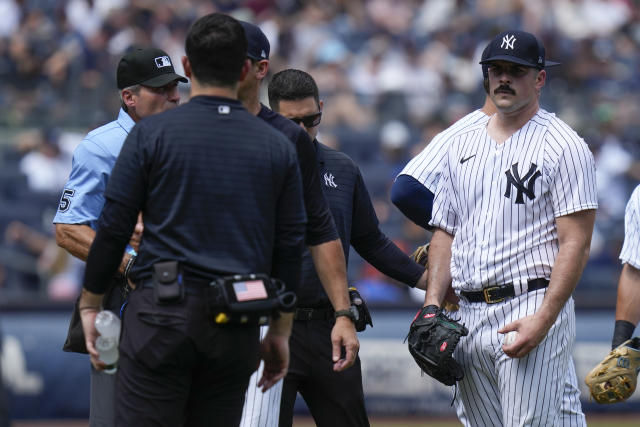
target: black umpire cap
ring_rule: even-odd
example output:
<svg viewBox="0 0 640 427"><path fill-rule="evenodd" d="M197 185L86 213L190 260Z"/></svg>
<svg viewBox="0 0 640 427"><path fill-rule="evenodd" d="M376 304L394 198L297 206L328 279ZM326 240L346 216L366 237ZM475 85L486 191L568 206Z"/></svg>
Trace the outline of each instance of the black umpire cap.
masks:
<svg viewBox="0 0 640 427"><path fill-rule="evenodd" d="M493 38L483 53L483 57L480 63L485 64L495 61L501 60L539 69L560 64L558 62L548 61L545 57L545 49L541 42L532 34L527 32L516 30L509 30L501 33Z"/></svg>
<svg viewBox="0 0 640 427"><path fill-rule="evenodd" d="M166 52L157 48L138 48L132 50L124 55L120 61L117 68L117 87L120 89L140 84L151 87L162 87L176 80L185 83L189 82L186 78L175 73L173 65L170 58Z"/></svg>
<svg viewBox="0 0 640 427"><path fill-rule="evenodd" d="M256 25L245 21L239 20L239 23L243 26L248 43L247 53L247 57L257 61L267 59L269 59L270 49L270 44L266 36L260 28Z"/></svg>

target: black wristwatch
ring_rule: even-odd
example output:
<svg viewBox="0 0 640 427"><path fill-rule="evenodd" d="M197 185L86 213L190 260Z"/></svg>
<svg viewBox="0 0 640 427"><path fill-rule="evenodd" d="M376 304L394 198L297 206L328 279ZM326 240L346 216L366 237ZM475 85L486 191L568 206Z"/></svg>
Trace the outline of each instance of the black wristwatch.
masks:
<svg viewBox="0 0 640 427"><path fill-rule="evenodd" d="M336 320L339 317L344 316L350 318L352 322L355 322L355 316L353 312L349 309L346 309L342 310L337 310L334 315Z"/></svg>

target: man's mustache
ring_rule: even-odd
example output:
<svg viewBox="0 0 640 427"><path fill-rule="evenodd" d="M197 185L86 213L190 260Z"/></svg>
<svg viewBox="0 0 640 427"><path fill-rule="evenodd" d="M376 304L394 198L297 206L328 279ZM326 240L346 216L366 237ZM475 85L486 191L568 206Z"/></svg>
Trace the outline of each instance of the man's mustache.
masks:
<svg viewBox="0 0 640 427"><path fill-rule="evenodd" d="M507 85L502 85L500 86L494 90L494 94L499 94L497 93L504 92L510 94L515 95L515 91Z"/></svg>

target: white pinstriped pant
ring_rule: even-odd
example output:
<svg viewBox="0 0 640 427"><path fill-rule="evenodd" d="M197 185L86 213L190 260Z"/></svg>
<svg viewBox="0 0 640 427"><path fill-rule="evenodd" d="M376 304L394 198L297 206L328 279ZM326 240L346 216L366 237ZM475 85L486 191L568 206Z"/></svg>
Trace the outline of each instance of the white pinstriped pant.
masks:
<svg viewBox="0 0 640 427"><path fill-rule="evenodd" d="M264 393L257 387L257 383L262 375L264 364L262 360L258 369L251 377L245 396L245 400L240 427L277 427L279 422L280 404L283 384L283 380L281 380ZM263 339L268 330L268 326L261 326L260 331L260 339Z"/></svg>
<svg viewBox="0 0 640 427"><path fill-rule="evenodd" d="M536 312L543 300L545 289L519 295L496 304L470 303L461 298L459 311L455 313L469 330L469 335L462 338L454 353L454 357L463 366L465 377L459 382L455 401L456 411L461 422L466 426L587 426L581 407L572 352L575 339L575 315L573 298L569 299L543 341L525 357L517 359L506 356L502 350L503 335L496 333L502 326Z"/></svg>

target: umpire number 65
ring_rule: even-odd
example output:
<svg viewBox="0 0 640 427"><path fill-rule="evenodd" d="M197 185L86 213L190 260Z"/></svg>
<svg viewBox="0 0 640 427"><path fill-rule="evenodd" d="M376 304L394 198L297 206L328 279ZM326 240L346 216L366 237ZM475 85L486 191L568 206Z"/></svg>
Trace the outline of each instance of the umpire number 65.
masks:
<svg viewBox="0 0 640 427"><path fill-rule="evenodd" d="M60 212L64 212L68 210L70 206L71 201L70 198L74 196L75 192L75 190L68 189L64 189L60 200L58 209Z"/></svg>

